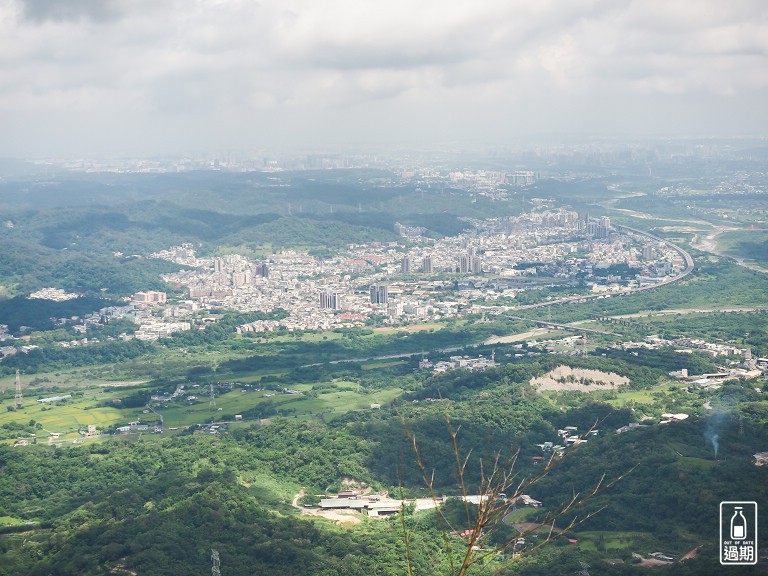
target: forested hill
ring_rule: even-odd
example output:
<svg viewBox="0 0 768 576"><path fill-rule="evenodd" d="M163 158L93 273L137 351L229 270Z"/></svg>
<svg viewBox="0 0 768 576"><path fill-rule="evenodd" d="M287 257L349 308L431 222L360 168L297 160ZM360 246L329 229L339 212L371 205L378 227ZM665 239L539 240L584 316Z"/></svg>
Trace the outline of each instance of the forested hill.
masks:
<svg viewBox="0 0 768 576"><path fill-rule="evenodd" d="M768 496L763 470L752 465L752 454L768 444L763 415L745 410L717 420L700 416L681 423L652 425L619 435L613 430L633 419L632 413L598 401L554 405L529 387L528 379L544 367L509 365L477 375L462 371L431 377L430 385L448 391L445 400L397 403L392 409L352 412L329 422L276 418L271 423L213 436L193 432L165 439L151 438L137 442L112 441L77 447L0 447L0 500L6 517L35 524L10 526L0 538L3 547L0 574L103 574L123 567L139 574L177 575L206 572L212 547L233 575L276 571L294 575L406 574L409 560L413 574L450 574L449 562L462 554L461 540L452 540L451 553L446 551L444 527L430 511L407 517L405 534L402 519L368 520L342 529L298 514L290 502L302 486L308 495L341 490L344 478L395 494L421 495L425 486L412 438L438 493L455 494L459 490L450 430L458 431L458 450L466 460L465 479L470 494L480 489L482 460L521 449L515 465L520 479L537 474L532 457L542 453L538 444L555 437L557 428L573 424L584 430L599 421L600 433L572 451L527 492L545 505L529 511L530 522L556 510L575 493L589 493L605 474L605 483L631 473L572 513L558 519L558 525L606 507L569 537L585 541L582 547L553 542L542 553L527 556L504 569L506 574L565 574L596 543L631 536L635 546L656 547L678 554L704 544L700 559L657 569L660 574L712 574L713 536L720 501L741 493L763 502ZM635 574L628 551L615 550L619 563L590 560L604 574ZM705 435L712 425L718 425L720 451L716 460ZM495 544L514 538L514 529L501 525L490 537ZM475 575L492 574L499 565L477 566ZM597 558L612 558L602 543ZM452 520L460 527L465 522L460 514Z"/></svg>
<svg viewBox="0 0 768 576"><path fill-rule="evenodd" d="M201 172L170 174L59 173L56 177L46 179L34 174L0 181L0 206L5 224L0 229L0 271L5 279L0 287L0 296L23 294L54 284L67 290L95 294L105 290L114 295L125 295L141 289L160 289L158 274L168 270L168 264L146 259L147 254L186 242L194 243L201 254L213 254L221 246L237 247L242 253L261 254L295 247L326 256L350 244L397 240L394 223L422 227L431 236L455 235L469 226L460 216L485 217L516 213L522 206L512 202L501 204L483 200L467 206L467 191L448 189L420 190L389 172L378 170L334 170L268 173Z"/></svg>

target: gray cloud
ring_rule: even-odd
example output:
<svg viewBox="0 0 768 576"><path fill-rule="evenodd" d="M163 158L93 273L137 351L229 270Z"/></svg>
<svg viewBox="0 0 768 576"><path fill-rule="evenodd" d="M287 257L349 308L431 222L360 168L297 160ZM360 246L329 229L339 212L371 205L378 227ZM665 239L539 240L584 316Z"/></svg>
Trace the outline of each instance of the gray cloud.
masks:
<svg viewBox="0 0 768 576"><path fill-rule="evenodd" d="M768 127L764 108L756 105L768 89L768 4L761 0L704 0L694 3L684 0L540 0L430 1L414 3L409 1L269 0L259 4L246 0L120 0L0 0L6 18L0 19L0 124L13 127L13 136L0 143L0 155L56 145L75 117L88 124L89 143L120 138L123 145L140 150L144 143L137 127L149 127L158 142L216 146L282 139L299 143L335 138L398 140L434 134L495 140L517 131L587 132L640 130L670 132L717 126L719 130L764 132ZM99 137L99 124L111 127Z"/></svg>
<svg viewBox="0 0 768 576"><path fill-rule="evenodd" d="M26 19L38 23L49 21L58 21L87 19L95 21L107 21L119 18L126 8L120 0L23 0L21 3L23 7L23 14Z"/></svg>

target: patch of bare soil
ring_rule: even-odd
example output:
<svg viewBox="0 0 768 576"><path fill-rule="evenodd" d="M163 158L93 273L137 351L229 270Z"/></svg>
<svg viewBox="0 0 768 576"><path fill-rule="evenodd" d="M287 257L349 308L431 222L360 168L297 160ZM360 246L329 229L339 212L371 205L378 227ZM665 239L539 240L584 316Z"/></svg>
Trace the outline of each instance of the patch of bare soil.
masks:
<svg viewBox="0 0 768 576"><path fill-rule="evenodd" d="M353 525L360 524L362 521L358 513L351 510L325 510L313 508L303 508L298 503L299 499L304 496L305 492L303 486L292 500L292 506L301 510L301 515L307 515L318 516L332 521L341 526L346 525Z"/></svg>
<svg viewBox="0 0 768 576"><path fill-rule="evenodd" d="M487 339L483 344L490 345L500 343L510 343L531 340L551 331L542 327L525 332L506 336L493 336Z"/></svg>
<svg viewBox="0 0 768 576"><path fill-rule="evenodd" d="M114 381L116 382L101 383L97 386L104 387L119 387L134 386L145 385L150 381Z"/></svg>
<svg viewBox="0 0 768 576"><path fill-rule="evenodd" d="M702 546L700 545L690 551L681 558L681 561L689 560L697 557L699 550Z"/></svg>
<svg viewBox="0 0 768 576"><path fill-rule="evenodd" d="M648 567L667 566L672 564L672 562L660 560L653 558L645 558L636 564L633 565L643 567Z"/></svg>
<svg viewBox="0 0 768 576"><path fill-rule="evenodd" d="M630 383L629 378L610 372L579 368L572 368L568 366L559 366L543 376L531 379L531 384L540 391L559 391L563 390L589 392L611 390Z"/></svg>
<svg viewBox="0 0 768 576"><path fill-rule="evenodd" d="M350 525L354 525L362 523L362 519L358 513L351 510L332 510L310 509L303 509L301 514L306 515L318 516L333 521L337 524L342 526L346 524Z"/></svg>

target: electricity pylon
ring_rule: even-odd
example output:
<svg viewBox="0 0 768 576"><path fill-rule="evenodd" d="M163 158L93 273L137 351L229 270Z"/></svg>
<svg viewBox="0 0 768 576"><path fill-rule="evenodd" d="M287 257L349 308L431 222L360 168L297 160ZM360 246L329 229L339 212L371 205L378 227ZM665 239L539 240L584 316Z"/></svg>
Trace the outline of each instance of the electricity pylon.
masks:
<svg viewBox="0 0 768 576"><path fill-rule="evenodd" d="M15 403L17 408L23 407L23 397L21 389L20 373L18 368L16 371L15 388Z"/></svg>
<svg viewBox="0 0 768 576"><path fill-rule="evenodd" d="M220 562L218 550L212 549L211 562L212 560L212 576L221 576L220 567Z"/></svg>

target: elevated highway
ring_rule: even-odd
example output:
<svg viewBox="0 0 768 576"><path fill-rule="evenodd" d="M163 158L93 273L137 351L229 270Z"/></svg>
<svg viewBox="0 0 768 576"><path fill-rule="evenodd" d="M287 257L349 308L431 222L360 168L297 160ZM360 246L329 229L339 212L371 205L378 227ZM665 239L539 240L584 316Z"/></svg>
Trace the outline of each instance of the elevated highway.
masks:
<svg viewBox="0 0 768 576"><path fill-rule="evenodd" d="M694 261L690 254L681 247L666 240L644 231L626 226L618 225L614 225L618 229L628 231L645 237L663 244L678 254L684 260L684 268L680 273L655 284L636 288L623 292L615 294L605 294L583 295L567 297L540 303L515 307L514 310L520 310L541 308L555 304L575 303L620 296L625 296L644 291L651 290L677 282L690 274L694 268Z"/></svg>

